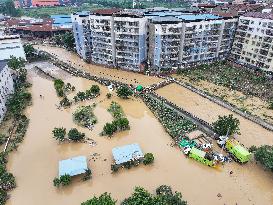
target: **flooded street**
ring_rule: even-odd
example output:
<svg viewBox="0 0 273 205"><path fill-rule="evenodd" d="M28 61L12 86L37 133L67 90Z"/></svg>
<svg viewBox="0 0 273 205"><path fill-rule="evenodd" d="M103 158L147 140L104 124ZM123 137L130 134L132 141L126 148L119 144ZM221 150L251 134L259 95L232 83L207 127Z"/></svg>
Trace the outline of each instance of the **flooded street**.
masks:
<svg viewBox="0 0 273 205"><path fill-rule="evenodd" d="M53 54L59 59L64 62L69 63L74 67L78 69L81 69L91 73L93 75L95 75L99 77L105 77L109 79L116 80L124 83L137 85L138 84L145 86L160 82L162 79L152 76L147 76L142 74L131 72L125 71L118 69L110 69L106 67L93 65L94 64L89 64L80 59L75 53L69 52L62 48L61 48L39 45L34 47L40 50L43 50L51 54Z"/></svg>
<svg viewBox="0 0 273 205"><path fill-rule="evenodd" d="M171 84L156 91L159 95L164 97L182 107L186 110L197 116L202 119L210 123L215 122L218 118L219 115L224 116L222 115L227 115L232 114L239 119L240 123L240 129L241 135L238 136L239 141L249 148L252 144L257 146L266 144L273 145L273 132L268 131L257 124L250 121L234 113L229 110L218 105L201 96L190 91L176 84Z"/></svg>
<svg viewBox="0 0 273 205"><path fill-rule="evenodd" d="M249 163L243 166L235 163L228 164L222 169L212 169L185 157L179 149L171 147L171 139L157 120L140 99L119 100L115 95L110 99L106 99L107 87L100 86L101 94L98 98L75 105L68 109L62 111L55 108L60 100L57 96L52 82L30 70L28 72L30 80L33 85L31 89L34 104L28 108L26 112L31 121L24 140L17 150L10 154L8 166L9 171L15 175L18 187L11 192L11 196L7 205L77 205L95 195L99 195L105 192L110 192L114 198L120 200L129 196L135 186L142 186L150 191L154 191L159 185L165 184L182 193L184 198L191 205L209 204L214 205L247 205L251 204L262 205L273 205L273 178L271 173L265 171L254 163ZM113 147L125 145L138 142L143 152L152 152L155 157L154 165L134 167L129 170L122 170L115 174L111 174L110 166L112 162L111 151ZM202 98L194 95L171 85L159 90L159 93L187 109L206 120L213 121L222 110L215 105L215 110ZM85 155L89 160L89 166L93 174L92 180L81 182L76 177L68 187L55 188L52 181L58 174L58 161L79 155ZM112 100L118 102L122 107L130 123L131 130L115 134L113 138L108 138L99 136L104 124L113 119L107 110ZM96 141L97 145L93 147L87 144L59 144L52 136L51 132L54 127L64 127L68 130L74 127ZM94 111L99 121L92 131L76 126L72 120L72 114L78 105L88 105L94 102L98 103ZM260 144L265 143L272 144L272 133L259 129L259 125L251 124L245 125L241 118L242 141L247 145L255 141ZM88 89L94 82L56 72L66 83L70 83L76 86L76 92ZM90 156L97 152L95 159ZM132 74L126 72L129 79ZM228 174L232 169L233 175ZM44 100L39 96L44 95ZM174 99L176 95L178 102ZM252 140L248 144L248 139Z"/></svg>

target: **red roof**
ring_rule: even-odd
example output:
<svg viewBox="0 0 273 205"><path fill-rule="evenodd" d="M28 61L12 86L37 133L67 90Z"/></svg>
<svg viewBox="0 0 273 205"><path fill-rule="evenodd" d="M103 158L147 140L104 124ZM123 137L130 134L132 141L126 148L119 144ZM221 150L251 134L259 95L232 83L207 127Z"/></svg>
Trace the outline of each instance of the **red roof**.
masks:
<svg viewBox="0 0 273 205"><path fill-rule="evenodd" d="M92 12L95 14L107 15L111 15L122 10L123 9L114 8L110 9L98 9Z"/></svg>
<svg viewBox="0 0 273 205"><path fill-rule="evenodd" d="M52 24L42 24L40 25L36 25L24 26L20 26L15 29L20 30L28 31L37 32L41 32L50 31L48 32L55 31L65 30L69 30L71 29L64 28L60 28L52 27Z"/></svg>

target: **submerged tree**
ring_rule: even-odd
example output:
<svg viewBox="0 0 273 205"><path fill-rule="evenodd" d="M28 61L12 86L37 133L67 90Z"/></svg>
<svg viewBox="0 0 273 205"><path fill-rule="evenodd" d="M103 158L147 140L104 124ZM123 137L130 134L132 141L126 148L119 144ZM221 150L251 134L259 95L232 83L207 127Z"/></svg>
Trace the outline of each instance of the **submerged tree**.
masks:
<svg viewBox="0 0 273 205"><path fill-rule="evenodd" d="M146 153L144 156L144 160L143 161L144 165L146 165L150 164L154 162L154 157L152 153Z"/></svg>
<svg viewBox="0 0 273 205"><path fill-rule="evenodd" d="M30 44L24 44L23 46L25 54L26 54L26 58L29 60L33 59L35 56L35 51L34 47Z"/></svg>
<svg viewBox="0 0 273 205"><path fill-rule="evenodd" d="M219 116L217 121L212 124L215 132L221 136L228 134L231 135L238 133L239 135L239 127L240 123L238 119L233 117L233 115L231 114L227 116Z"/></svg>
<svg viewBox="0 0 273 205"><path fill-rule="evenodd" d="M85 134L80 132L75 128L71 128L73 129L69 130L68 134L68 138L71 140L76 141L80 141L84 139L85 135Z"/></svg>
<svg viewBox="0 0 273 205"><path fill-rule="evenodd" d="M256 160L262 164L265 168L270 170L273 171L273 146L265 145L262 146L258 148L254 151L254 156Z"/></svg>
<svg viewBox="0 0 273 205"><path fill-rule="evenodd" d="M117 93L118 97L125 99L128 99L129 97L129 96L133 95L133 91L127 86L121 86L117 89Z"/></svg>
<svg viewBox="0 0 273 205"><path fill-rule="evenodd" d="M88 200L85 202L81 203L81 205L114 205L116 204L116 200L112 199L111 195L107 193L105 193L103 194L98 197L95 196L89 200Z"/></svg>
<svg viewBox="0 0 273 205"><path fill-rule="evenodd" d="M60 141L64 141L65 140L66 130L66 129L62 127L60 128L54 128L52 132L54 136L55 139Z"/></svg>
<svg viewBox="0 0 273 205"><path fill-rule="evenodd" d="M58 96L61 97L65 96L64 95L64 87L65 83L60 79L56 79L55 81L54 79L54 86Z"/></svg>

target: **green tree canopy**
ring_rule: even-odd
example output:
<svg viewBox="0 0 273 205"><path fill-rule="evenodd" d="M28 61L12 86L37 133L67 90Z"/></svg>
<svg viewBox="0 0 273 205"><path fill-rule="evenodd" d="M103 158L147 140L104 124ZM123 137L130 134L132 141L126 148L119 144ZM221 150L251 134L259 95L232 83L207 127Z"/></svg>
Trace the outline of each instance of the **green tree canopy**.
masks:
<svg viewBox="0 0 273 205"><path fill-rule="evenodd" d="M7 1L0 2L0 13L2 13L6 15L16 17L21 15L21 14L20 10L15 8L14 1L10 0L5 0Z"/></svg>
<svg viewBox="0 0 273 205"><path fill-rule="evenodd" d="M118 97L125 99L128 99L129 96L133 95L133 91L127 86L121 86L117 89L117 93Z"/></svg>
<svg viewBox="0 0 273 205"><path fill-rule="evenodd" d="M255 153L254 151L254 156L256 160L262 164L265 168L270 170L273 171L273 146L265 145L256 149Z"/></svg>
<svg viewBox="0 0 273 205"><path fill-rule="evenodd" d="M150 164L154 162L154 157L152 153L146 153L144 156L143 164L144 163L146 165Z"/></svg>
<svg viewBox="0 0 273 205"><path fill-rule="evenodd" d="M153 205L153 197L148 191L141 187L136 187L133 194L128 198L127 198L120 204L123 205Z"/></svg>
<svg viewBox="0 0 273 205"><path fill-rule="evenodd" d="M29 59L33 58L35 54L35 50L33 46L30 44L24 44L23 46L25 54L26 54L27 59Z"/></svg>
<svg viewBox="0 0 273 205"><path fill-rule="evenodd" d="M94 196L92 199L88 200L85 202L81 203L81 205L115 205L116 203L117 202L113 199L112 198L110 194L106 193L103 194L98 197Z"/></svg>
<svg viewBox="0 0 273 205"><path fill-rule="evenodd" d="M65 140L66 130L66 129L62 127L60 128L54 128L52 132L55 139L60 141L64 141Z"/></svg>
<svg viewBox="0 0 273 205"><path fill-rule="evenodd" d="M69 130L68 134L68 138L71 140L76 141L80 141L84 139L85 135L85 134L80 132L75 128L73 128Z"/></svg>
<svg viewBox="0 0 273 205"><path fill-rule="evenodd" d="M20 70L21 69L25 66L25 61L24 59L20 57L18 58L14 56L11 56L10 60L9 58L7 65L8 63L8 67L16 71Z"/></svg>
<svg viewBox="0 0 273 205"><path fill-rule="evenodd" d="M218 120L212 124L215 132L221 136L226 135L228 133L230 135L234 135L232 134L238 133L239 135L239 127L240 123L238 119L233 117L233 115L231 114L227 116L218 116Z"/></svg>

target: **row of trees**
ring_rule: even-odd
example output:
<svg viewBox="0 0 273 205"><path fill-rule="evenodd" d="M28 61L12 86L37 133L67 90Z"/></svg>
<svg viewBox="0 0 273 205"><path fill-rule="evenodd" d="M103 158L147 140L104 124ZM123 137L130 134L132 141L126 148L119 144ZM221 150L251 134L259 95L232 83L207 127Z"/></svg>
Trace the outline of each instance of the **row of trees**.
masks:
<svg viewBox="0 0 273 205"><path fill-rule="evenodd" d="M136 187L133 192L131 196L125 199L121 202L121 205L187 205L187 202L183 200L182 195L181 193L177 192L173 192L170 186L162 185L156 189L156 194L152 194L148 192L148 191L141 187ZM113 199L109 193L104 193L98 197L94 197L87 201L82 203L81 205L116 205L117 201Z"/></svg>
<svg viewBox="0 0 273 205"><path fill-rule="evenodd" d="M81 91L76 94L73 98L75 102L82 101L89 99L91 99L97 97L100 93L100 87L97 85L93 85L89 88L91 89L89 89L84 92Z"/></svg>
<svg viewBox="0 0 273 205"><path fill-rule="evenodd" d="M71 140L75 142L78 142L84 140L85 136L85 133L82 133L80 132L75 128L70 129L67 135L68 137L67 139L66 134L66 128L60 127L62 128L54 128L52 132L53 134L53 138L54 138L60 142L64 142L66 140Z"/></svg>

